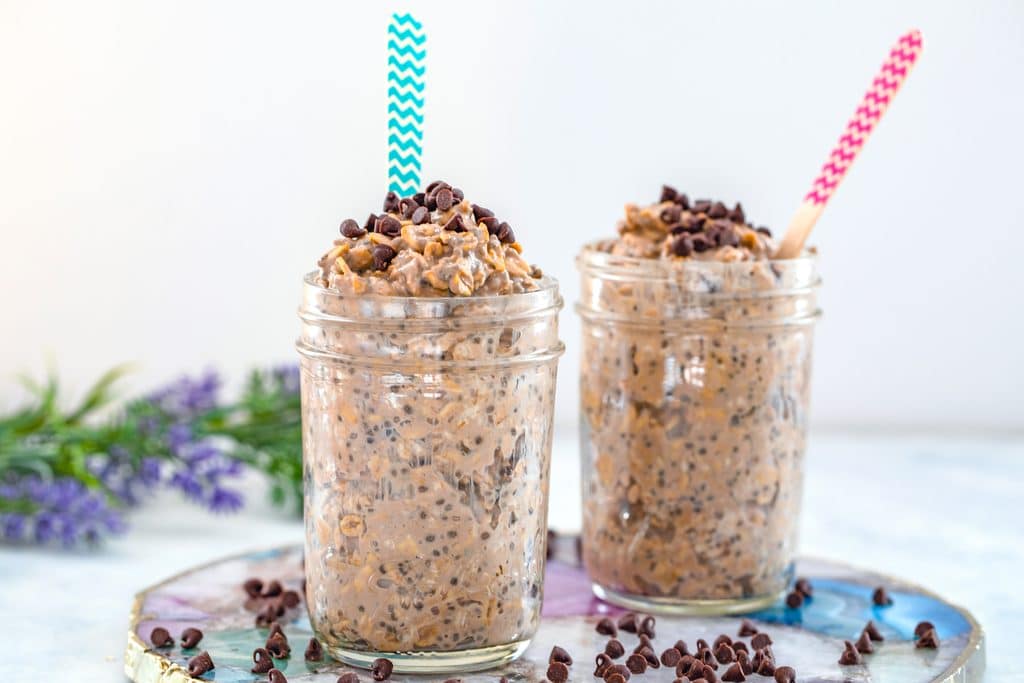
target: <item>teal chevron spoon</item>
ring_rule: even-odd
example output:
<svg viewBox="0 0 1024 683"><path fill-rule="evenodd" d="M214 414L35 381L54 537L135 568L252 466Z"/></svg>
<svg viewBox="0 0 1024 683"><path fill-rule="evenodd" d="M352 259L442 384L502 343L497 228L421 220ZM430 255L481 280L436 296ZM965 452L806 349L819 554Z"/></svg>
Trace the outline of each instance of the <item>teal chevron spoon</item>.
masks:
<svg viewBox="0 0 1024 683"><path fill-rule="evenodd" d="M392 16L388 29L388 172L389 190L401 197L413 195L420 186L420 174L422 167L422 156L425 59L426 55L424 26L410 14L396 14Z"/></svg>

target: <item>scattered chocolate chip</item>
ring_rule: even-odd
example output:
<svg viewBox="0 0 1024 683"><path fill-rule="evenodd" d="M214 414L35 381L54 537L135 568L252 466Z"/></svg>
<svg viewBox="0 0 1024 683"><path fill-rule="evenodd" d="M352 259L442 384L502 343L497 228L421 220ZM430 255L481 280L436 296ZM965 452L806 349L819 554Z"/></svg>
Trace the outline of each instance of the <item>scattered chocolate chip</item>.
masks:
<svg viewBox="0 0 1024 683"><path fill-rule="evenodd" d="M766 646L766 647L756 651L751 662L751 665L754 670L760 673L762 663L766 661L770 663L774 666L774 655L770 648Z"/></svg>
<svg viewBox="0 0 1024 683"><path fill-rule="evenodd" d="M273 667L268 673L268 683L287 683L287 679L285 675L279 670Z"/></svg>
<svg viewBox="0 0 1024 683"><path fill-rule="evenodd" d="M637 633L637 615L631 612L627 612L620 617L617 623L618 628L623 631L631 633Z"/></svg>
<svg viewBox="0 0 1024 683"><path fill-rule="evenodd" d="M707 214L711 208L712 202L709 200L700 199L695 201L693 205L693 211L696 213L702 213Z"/></svg>
<svg viewBox="0 0 1024 683"><path fill-rule="evenodd" d="M683 656L676 648L672 647L665 650L661 655L660 659L661 663L668 667L675 667Z"/></svg>
<svg viewBox="0 0 1024 683"><path fill-rule="evenodd" d="M642 649L646 647L653 649L653 644L650 637L644 633L640 633L638 637L639 641L637 646L634 648L633 653L637 653Z"/></svg>
<svg viewBox="0 0 1024 683"><path fill-rule="evenodd" d="M629 680L631 673L628 667L622 664L615 664L610 667L606 673L605 680L609 683L611 683L610 677L617 675L622 676L625 680Z"/></svg>
<svg viewBox="0 0 1024 683"><path fill-rule="evenodd" d="M606 655L613 659L618 659L625 653L625 649L623 645L619 640L612 638L606 645L604 651ZM618 626L622 629L621 622Z"/></svg>
<svg viewBox="0 0 1024 683"><path fill-rule="evenodd" d="M672 646L677 650L684 656L689 654L689 650L687 644L681 638Z"/></svg>
<svg viewBox="0 0 1024 683"><path fill-rule="evenodd" d="M696 642L696 650L710 649L710 644L704 638L699 638Z"/></svg>
<svg viewBox="0 0 1024 683"><path fill-rule="evenodd" d="M733 649L737 654L740 652L748 652L748 648L747 644L741 641L736 641L731 644Z"/></svg>
<svg viewBox="0 0 1024 683"><path fill-rule="evenodd" d="M758 632L751 638L750 645L756 650L760 650L772 644L773 642L768 633Z"/></svg>
<svg viewBox="0 0 1024 683"><path fill-rule="evenodd" d="M347 238L357 238L366 234L366 232L354 219L345 219L340 225L340 233Z"/></svg>
<svg viewBox="0 0 1024 683"><path fill-rule="evenodd" d="M414 210L418 207L418 203L410 197L400 199L399 203L399 207L401 215L406 218L410 218Z"/></svg>
<svg viewBox="0 0 1024 683"><path fill-rule="evenodd" d="M757 673L761 675L770 677L774 676L776 669L774 662L769 658L762 659L757 668Z"/></svg>
<svg viewBox="0 0 1024 683"><path fill-rule="evenodd" d="M318 640L314 637L311 637L305 650L304 657L305 661L322 661L324 658L324 652L322 647Z"/></svg>
<svg viewBox="0 0 1024 683"><path fill-rule="evenodd" d="M373 679L379 682L389 679L393 671L393 665L391 661L385 658L376 658L371 665L371 671Z"/></svg>
<svg viewBox="0 0 1024 683"><path fill-rule="evenodd" d="M676 189L671 187L672 186L664 185L663 184L659 202L675 201L679 195Z"/></svg>
<svg viewBox="0 0 1024 683"><path fill-rule="evenodd" d="M857 665L862 663L863 659L853 643L849 641L844 641L844 650L838 661L839 665Z"/></svg>
<svg viewBox="0 0 1024 683"><path fill-rule="evenodd" d="M485 217L494 217L494 212L481 206L476 204L472 204L471 206L474 218L478 223Z"/></svg>
<svg viewBox="0 0 1024 683"><path fill-rule="evenodd" d="M262 593L262 597L275 597L280 595L283 591L281 583L277 580L273 580L266 584Z"/></svg>
<svg viewBox="0 0 1024 683"><path fill-rule="evenodd" d="M259 578L249 578L242 585L243 589L249 597L254 598L260 597L264 583ZM344 221L342 224L342 232L344 232Z"/></svg>
<svg viewBox="0 0 1024 683"><path fill-rule="evenodd" d="M352 672L348 672L343 674L337 679L336 683L359 683L359 679L358 674Z"/></svg>
<svg viewBox="0 0 1024 683"><path fill-rule="evenodd" d="M692 243L694 251L701 253L706 251L713 247L712 245L705 235L697 234L692 237Z"/></svg>
<svg viewBox="0 0 1024 683"><path fill-rule="evenodd" d="M646 616L639 624L637 633L645 635L651 638L655 638L655 631L656 619L652 616Z"/></svg>
<svg viewBox="0 0 1024 683"><path fill-rule="evenodd" d="M187 670L190 676L195 677L213 670L215 666L208 652L204 651L188 660L187 665Z"/></svg>
<svg viewBox="0 0 1024 683"><path fill-rule="evenodd" d="M720 218L725 218L728 214L728 208L720 201L715 203L708 209L707 213L708 217L715 219Z"/></svg>
<svg viewBox="0 0 1024 683"><path fill-rule="evenodd" d="M893 600L884 587L877 587L872 594L872 600L875 606L889 606L893 604Z"/></svg>
<svg viewBox="0 0 1024 683"><path fill-rule="evenodd" d="M386 212L397 212L399 208L399 199L396 193L390 190L386 195L383 205L383 210Z"/></svg>
<svg viewBox="0 0 1024 683"><path fill-rule="evenodd" d="M672 242L671 249L673 254L680 257L685 257L690 255L694 249L694 243L690 237L684 234L678 237Z"/></svg>
<svg viewBox="0 0 1024 683"><path fill-rule="evenodd" d="M741 224L745 223L745 216L744 212L740 203L737 203L734 208L730 211L728 215L729 219L736 222Z"/></svg>
<svg viewBox="0 0 1024 683"><path fill-rule="evenodd" d="M273 668L273 664L272 657L266 648L256 648L253 653L252 657L255 665L251 668L251 672L256 673L266 673Z"/></svg>
<svg viewBox="0 0 1024 683"><path fill-rule="evenodd" d="M375 225L375 232L391 237L396 237L401 234L401 222L397 219L390 215L385 214L378 218Z"/></svg>
<svg viewBox="0 0 1024 683"><path fill-rule="evenodd" d="M813 597L813 587L808 579L802 577L797 579L794 585L794 590L802 594L806 598Z"/></svg>
<svg viewBox="0 0 1024 683"><path fill-rule="evenodd" d="M363 229L367 232L373 232L375 228L377 218L376 214L370 213L363 225Z"/></svg>
<svg viewBox="0 0 1024 683"><path fill-rule="evenodd" d="M714 651L715 656L718 662L723 664L732 663L735 659L735 652L729 644L722 641Z"/></svg>
<svg viewBox="0 0 1024 683"><path fill-rule="evenodd" d="M608 676L604 678L605 683L625 683L626 679L621 673L615 672L611 672Z"/></svg>
<svg viewBox="0 0 1024 683"><path fill-rule="evenodd" d="M645 672L648 666L647 660L643 655L637 654L632 654L627 658L626 663L627 668L633 673L637 674L641 674Z"/></svg>
<svg viewBox="0 0 1024 683"><path fill-rule="evenodd" d="M173 647L174 641L167 629L162 627L155 627L151 632L150 637L150 641L153 646L157 648Z"/></svg>
<svg viewBox="0 0 1024 683"><path fill-rule="evenodd" d="M506 244L510 244L516 241L515 236L511 228L507 222L503 222L498 226L497 235L499 241Z"/></svg>
<svg viewBox="0 0 1024 683"><path fill-rule="evenodd" d="M933 630L935 627L931 622L927 621L921 621L915 626L914 631L914 635L916 639L920 637L929 630Z"/></svg>
<svg viewBox="0 0 1024 683"><path fill-rule="evenodd" d="M291 648L285 636L280 633L270 634L264 646L272 656L277 659L282 659L289 658L291 653Z"/></svg>
<svg viewBox="0 0 1024 683"><path fill-rule="evenodd" d="M884 641L884 637L872 620L869 620L862 631L867 634L872 641L879 642Z"/></svg>
<svg viewBox="0 0 1024 683"><path fill-rule="evenodd" d="M387 245L383 244L379 244L374 246L372 250L373 266L375 270L385 270L397 253L394 249Z"/></svg>
<svg viewBox="0 0 1024 683"><path fill-rule="evenodd" d="M679 222L682 214L682 209L677 205L673 204L662 211L660 215L661 220L666 224L669 225Z"/></svg>
<svg viewBox="0 0 1024 683"><path fill-rule="evenodd" d="M746 677L740 665L734 662L722 675L722 681L729 683L740 683L746 680Z"/></svg>
<svg viewBox="0 0 1024 683"><path fill-rule="evenodd" d="M856 649L863 654L870 654L874 652L874 648L872 645L870 638L866 632L862 632L855 645Z"/></svg>
<svg viewBox="0 0 1024 683"><path fill-rule="evenodd" d="M447 211L453 206L454 200L454 196L451 190L447 188L441 188L435 193L435 197L437 204L437 209L443 211Z"/></svg>
<svg viewBox="0 0 1024 683"><path fill-rule="evenodd" d="M915 643L915 648L920 649L937 649L940 644L939 638L935 629L933 628L923 633L917 640Z"/></svg>
<svg viewBox="0 0 1024 683"><path fill-rule="evenodd" d="M690 208L690 203L688 198L686 194L681 193L676 197L675 201L682 209L687 210Z"/></svg>
<svg viewBox="0 0 1024 683"><path fill-rule="evenodd" d="M597 622L595 629L598 634L614 637L618 635L618 630L614 622L610 618L606 617Z"/></svg>
<svg viewBox="0 0 1024 683"><path fill-rule="evenodd" d="M796 674L795 669L789 666L783 666L777 668L775 672L775 679L776 683L796 683Z"/></svg>
<svg viewBox="0 0 1024 683"><path fill-rule="evenodd" d="M420 225L426 223L429 217L429 212L426 207L420 206L412 213L411 218L413 225Z"/></svg>
<svg viewBox="0 0 1024 683"><path fill-rule="evenodd" d="M547 679L553 683L564 683L568 680L569 674L569 667L564 663L559 661L555 661L550 663L546 673Z"/></svg>
<svg viewBox="0 0 1024 683"><path fill-rule="evenodd" d="M269 625L268 639L274 635L279 634L286 640L288 640L284 633L283 629L280 624L280 623L275 621Z"/></svg>
<svg viewBox="0 0 1024 683"><path fill-rule="evenodd" d="M465 232L466 229L463 223L461 215L455 214L445 225L443 229L454 232Z"/></svg>
<svg viewBox="0 0 1024 683"><path fill-rule="evenodd" d="M703 666L700 674L701 678L709 683L717 683L717 676L715 672L716 667L710 667L706 665Z"/></svg>
<svg viewBox="0 0 1024 683"><path fill-rule="evenodd" d="M557 645L553 647L549 656L549 662L560 662L570 666L573 664L573 660L569 653L563 648Z"/></svg>
<svg viewBox="0 0 1024 683"><path fill-rule="evenodd" d="M301 601L301 597L297 591L293 590L287 590L282 594L281 599L282 604L287 608L295 608Z"/></svg>
<svg viewBox="0 0 1024 683"><path fill-rule="evenodd" d="M661 664L658 656L651 646L645 646L635 653L644 657L647 661L649 667L655 669L660 668Z"/></svg>
<svg viewBox="0 0 1024 683"><path fill-rule="evenodd" d="M687 654L682 656L682 657L676 665L675 670L677 676L687 676L689 672L697 661L692 655Z"/></svg>
<svg viewBox="0 0 1024 683"><path fill-rule="evenodd" d="M182 633L180 638L182 647L186 649L194 648L203 639L203 634L201 630L194 628L186 628Z"/></svg>
<svg viewBox="0 0 1024 683"><path fill-rule="evenodd" d="M749 655L746 650L740 650L736 649L736 663L738 664L745 675L749 675L753 673L753 667Z"/></svg>
<svg viewBox="0 0 1024 683"><path fill-rule="evenodd" d="M604 675L613 663L610 657L604 653L598 653L595 658L595 670L593 675L600 678L605 676Z"/></svg>
<svg viewBox="0 0 1024 683"><path fill-rule="evenodd" d="M721 634L717 637L716 637L712 644L713 648L717 649L717 647L723 643L731 646L733 643L732 639L726 634Z"/></svg>
<svg viewBox="0 0 1024 683"><path fill-rule="evenodd" d="M786 595L785 602L787 606L792 609L797 609L803 606L804 599L803 594L795 590Z"/></svg>
<svg viewBox="0 0 1024 683"><path fill-rule="evenodd" d="M697 651L697 659L705 665L710 666L716 670L718 667L717 661L711 649L706 647Z"/></svg>

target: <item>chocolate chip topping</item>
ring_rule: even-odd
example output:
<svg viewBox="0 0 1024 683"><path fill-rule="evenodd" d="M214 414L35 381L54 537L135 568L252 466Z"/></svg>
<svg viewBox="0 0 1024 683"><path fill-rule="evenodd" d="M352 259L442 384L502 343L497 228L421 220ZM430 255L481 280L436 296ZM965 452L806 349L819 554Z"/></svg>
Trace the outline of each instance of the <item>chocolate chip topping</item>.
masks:
<svg viewBox="0 0 1024 683"><path fill-rule="evenodd" d="M346 672L337 679L336 683L359 683L360 680L357 673L352 672Z"/></svg>
<svg viewBox="0 0 1024 683"><path fill-rule="evenodd" d="M549 655L549 662L560 662L569 665L573 665L573 660L569 653L563 648L556 645L552 649Z"/></svg>
<svg viewBox="0 0 1024 683"><path fill-rule="evenodd" d="M203 634L201 630L189 627L185 629L182 633L180 638L182 647L188 649L196 647L203 638Z"/></svg>
<svg viewBox="0 0 1024 683"><path fill-rule="evenodd" d="M626 663L627 668L633 673L637 674L641 674L646 671L648 664L646 659L643 655L637 654L632 654L627 658Z"/></svg>
<svg viewBox="0 0 1024 683"><path fill-rule="evenodd" d="M631 633L637 633L637 615L631 612L627 612L620 617L617 623L618 628L623 631Z"/></svg>
<svg viewBox="0 0 1024 683"><path fill-rule="evenodd" d="M708 217L715 219L724 218L729 214L728 210L724 203L718 201L713 204L706 213L707 213Z"/></svg>
<svg viewBox="0 0 1024 683"><path fill-rule="evenodd" d="M914 635L916 639L920 637L929 630L931 630L935 628L931 622L927 621L921 621L915 626L914 631Z"/></svg>
<svg viewBox="0 0 1024 683"><path fill-rule="evenodd" d="M680 206L673 204L663 210L660 216L662 221L667 224L674 224L680 221L682 214L682 209Z"/></svg>
<svg viewBox="0 0 1024 683"><path fill-rule="evenodd" d="M375 232L391 237L398 237L401 233L401 221L388 214L379 216L375 224Z"/></svg>
<svg viewBox="0 0 1024 683"><path fill-rule="evenodd" d="M618 659L625 653L625 649L623 645L619 640L613 638L606 643L604 653L613 659ZM619 627L621 630L622 626L620 621Z"/></svg>
<svg viewBox="0 0 1024 683"><path fill-rule="evenodd" d="M740 665L734 662L722 675L722 681L729 683L740 683L746 680L746 677Z"/></svg>
<svg viewBox="0 0 1024 683"><path fill-rule="evenodd" d="M266 648L261 647L254 650L252 657L255 665L251 668L251 672L256 673L266 673L273 668L273 663L271 655Z"/></svg>
<svg viewBox="0 0 1024 683"><path fill-rule="evenodd" d="M703 213L707 214L711 210L712 202L709 200L703 199L699 199L694 202L692 210L697 213Z"/></svg>
<svg viewBox="0 0 1024 683"><path fill-rule="evenodd" d="M287 683L287 679L283 672L273 667L268 673L268 683Z"/></svg>
<svg viewBox="0 0 1024 683"><path fill-rule="evenodd" d="M510 244L516 242L515 236L510 226L507 222L502 222L499 226L496 234L500 242L506 244Z"/></svg>
<svg viewBox="0 0 1024 683"><path fill-rule="evenodd" d="M304 653L304 659L307 661L311 661L315 662L324 660L324 652L322 646L316 638L311 637Z"/></svg>
<svg viewBox="0 0 1024 683"><path fill-rule="evenodd" d="M340 231L343 236L347 238L357 238L366 234L366 230L360 227L356 221L352 219L345 219L340 226Z"/></svg>
<svg viewBox="0 0 1024 683"><path fill-rule="evenodd" d="M806 598L812 597L813 593L813 587L808 579L802 577L797 579L794 585L794 590L802 594Z"/></svg>
<svg viewBox="0 0 1024 683"><path fill-rule="evenodd" d="M660 202L675 201L679 195L676 189L672 187L667 185L663 185L660 197Z"/></svg>
<svg viewBox="0 0 1024 683"><path fill-rule="evenodd" d="M399 209L399 199L396 193L390 190L386 195L383 204L383 212L397 212Z"/></svg>
<svg viewBox="0 0 1024 683"><path fill-rule="evenodd" d="M618 630L614 622L610 618L606 617L600 620L595 627L596 632L602 635L614 637L618 635Z"/></svg>
<svg viewBox="0 0 1024 683"><path fill-rule="evenodd" d="M569 667L564 663L556 661L550 663L546 673L547 679L553 683L564 683L568 680L569 674Z"/></svg>
<svg viewBox="0 0 1024 683"><path fill-rule="evenodd" d="M794 668L789 666L783 666L777 668L775 672L775 679L776 683L796 683L796 673Z"/></svg>
<svg viewBox="0 0 1024 683"><path fill-rule="evenodd" d="M466 229L463 223L461 215L455 214L445 225L443 229L454 232L465 232Z"/></svg>
<svg viewBox="0 0 1024 683"><path fill-rule="evenodd" d="M696 234L691 238L692 242L693 250L698 253L702 253L711 249L713 245L706 235L700 234Z"/></svg>
<svg viewBox="0 0 1024 683"><path fill-rule="evenodd" d="M863 659L853 643L849 641L844 641L844 650L838 661L839 665L857 665L862 663Z"/></svg>
<svg viewBox="0 0 1024 683"><path fill-rule="evenodd" d="M373 266L375 270L385 270L397 253L394 249L387 245L383 244L379 244L374 246L372 250Z"/></svg>
<svg viewBox="0 0 1024 683"><path fill-rule="evenodd" d="M676 256L685 257L690 255L694 250L694 242L690 237L684 234L675 239L672 244L672 253Z"/></svg>
<svg viewBox="0 0 1024 683"><path fill-rule="evenodd" d="M150 637L150 641L153 646L157 648L165 648L174 646L174 641L167 629L163 627L155 627L151 632Z"/></svg>
<svg viewBox="0 0 1024 683"><path fill-rule="evenodd" d="M385 658L377 658L372 662L371 669L371 673L374 680L379 682L389 679L393 671L393 665L391 661Z"/></svg>
<svg viewBox="0 0 1024 683"><path fill-rule="evenodd" d="M370 213L363 225L363 229L367 232L373 232L375 228L377 217L374 213Z"/></svg>
<svg viewBox="0 0 1024 683"><path fill-rule="evenodd" d="M190 676L195 677L213 670L215 666L208 652L204 651L188 660L187 665L187 670Z"/></svg>
<svg viewBox="0 0 1024 683"><path fill-rule="evenodd" d="M454 205L454 196L450 189L446 188L440 188L435 194L435 198L438 210L443 211L449 210Z"/></svg>
<svg viewBox="0 0 1024 683"><path fill-rule="evenodd" d="M611 667L613 663L610 657L603 652L596 655L595 660L595 670L593 675L596 677L603 677L607 670Z"/></svg>
<svg viewBox="0 0 1024 683"><path fill-rule="evenodd" d="M931 628L920 635L915 644L915 648L922 649L937 649L940 644L939 638L935 629Z"/></svg>
<svg viewBox="0 0 1024 683"><path fill-rule="evenodd" d="M690 210L690 204L687 194L681 193L676 197L675 201L682 209L686 210Z"/></svg>
<svg viewBox="0 0 1024 683"><path fill-rule="evenodd" d="M794 590L787 595L785 599L786 606L792 609L797 609L803 606L804 598L803 594Z"/></svg>
<svg viewBox="0 0 1024 683"><path fill-rule="evenodd" d="M765 648L773 643L771 637L766 633L758 632L751 638L750 645L756 650L760 650Z"/></svg>
<svg viewBox="0 0 1024 683"><path fill-rule="evenodd" d="M430 216L430 212L426 207L420 206L414 210L410 218L413 225L420 225L426 223Z"/></svg>
<svg viewBox="0 0 1024 683"><path fill-rule="evenodd" d="M884 637L872 620L869 620L862 631L867 634L872 641L879 642L884 641Z"/></svg>
<svg viewBox="0 0 1024 683"><path fill-rule="evenodd" d="M665 650L661 655L660 660L662 664L668 667L675 667L683 656L676 648L672 647Z"/></svg>
<svg viewBox="0 0 1024 683"><path fill-rule="evenodd" d="M858 651L863 654L870 654L875 651L870 638L865 632L862 632L856 642L855 646Z"/></svg>
<svg viewBox="0 0 1024 683"><path fill-rule="evenodd" d="M489 218L495 216L494 212L481 206L473 203L471 206L474 218L479 223L484 218Z"/></svg>
<svg viewBox="0 0 1024 683"><path fill-rule="evenodd" d="M250 598L256 598L260 597L262 591L263 583L259 578L249 578L242 585L243 589Z"/></svg>

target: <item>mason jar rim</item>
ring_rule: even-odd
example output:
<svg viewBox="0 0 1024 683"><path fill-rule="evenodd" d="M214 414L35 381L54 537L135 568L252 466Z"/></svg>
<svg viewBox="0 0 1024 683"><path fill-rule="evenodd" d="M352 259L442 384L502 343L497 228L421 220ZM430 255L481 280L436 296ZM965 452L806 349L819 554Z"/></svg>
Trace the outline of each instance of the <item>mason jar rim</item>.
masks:
<svg viewBox="0 0 1024 683"><path fill-rule="evenodd" d="M788 259L773 259L729 261L703 260L689 259L682 261L619 255L609 253L595 248L604 240L596 240L584 244L576 259L578 267L601 271L628 274L634 278L674 280L687 271L699 271L725 273L732 271L741 271L753 264L764 263L774 266L784 267L807 266L815 268L818 261L817 251L807 248L799 257Z"/></svg>

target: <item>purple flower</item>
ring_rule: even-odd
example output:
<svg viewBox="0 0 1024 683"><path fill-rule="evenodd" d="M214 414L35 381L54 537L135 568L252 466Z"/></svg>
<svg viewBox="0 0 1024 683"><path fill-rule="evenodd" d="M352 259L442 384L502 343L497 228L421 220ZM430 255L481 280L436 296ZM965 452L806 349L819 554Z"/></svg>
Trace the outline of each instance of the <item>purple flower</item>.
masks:
<svg viewBox="0 0 1024 683"><path fill-rule="evenodd" d="M300 391L300 371L298 365L282 365L276 367L271 371L271 375L285 393L296 394Z"/></svg>
<svg viewBox="0 0 1024 683"><path fill-rule="evenodd" d="M242 494L222 486L223 479L237 477L242 473L242 463L226 454L212 438L181 445L178 449L179 467L174 471L169 480L169 485L180 490L188 499L204 505L213 512L234 512L243 505Z"/></svg>
<svg viewBox="0 0 1024 683"><path fill-rule="evenodd" d="M66 547L76 546L81 542L94 542L107 535L119 533L125 529L125 523L117 511L109 507L103 495L87 488L77 479L66 477L47 481L35 475L4 485L2 493L6 505L17 506L18 512L7 512L0 515L3 537L9 541L32 540L40 545L58 541Z"/></svg>
<svg viewBox="0 0 1024 683"><path fill-rule="evenodd" d="M194 379L186 376L160 390L148 396L147 400L165 413L173 417L188 418L199 414L216 406L221 382L219 377L213 370L208 370L201 377Z"/></svg>
<svg viewBox="0 0 1024 683"><path fill-rule="evenodd" d="M13 542L22 540L25 532L26 522L24 515L16 513L9 513L5 514L0 514L0 532L5 540Z"/></svg>
<svg viewBox="0 0 1024 683"><path fill-rule="evenodd" d="M140 495L149 492L159 481L159 459L144 457L139 465L124 448L114 445L107 454L94 455L87 462L87 466L91 473L99 479L107 490L123 504L127 506L136 506L141 502Z"/></svg>

